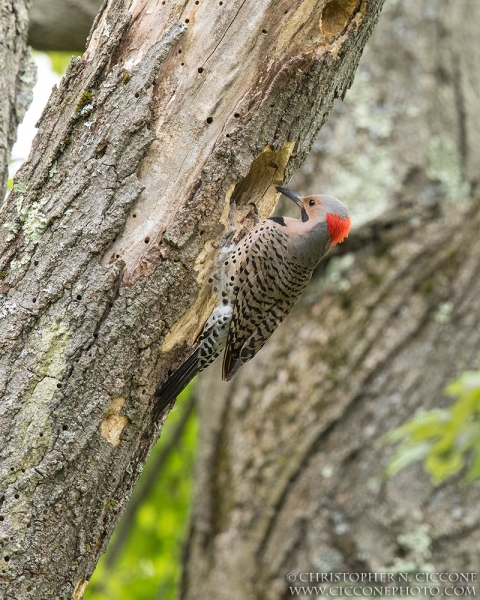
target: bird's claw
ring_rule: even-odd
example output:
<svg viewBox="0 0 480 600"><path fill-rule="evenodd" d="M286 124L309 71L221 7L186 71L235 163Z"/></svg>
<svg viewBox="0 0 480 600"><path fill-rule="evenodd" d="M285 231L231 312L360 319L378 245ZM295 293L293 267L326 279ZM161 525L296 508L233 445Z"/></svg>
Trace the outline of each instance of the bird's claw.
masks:
<svg viewBox="0 0 480 600"><path fill-rule="evenodd" d="M256 225L261 222L260 221L259 215L258 208L256 204L252 202L253 203L250 203L253 208L253 213L251 210L247 215L247 217L249 217L253 219L255 225Z"/></svg>

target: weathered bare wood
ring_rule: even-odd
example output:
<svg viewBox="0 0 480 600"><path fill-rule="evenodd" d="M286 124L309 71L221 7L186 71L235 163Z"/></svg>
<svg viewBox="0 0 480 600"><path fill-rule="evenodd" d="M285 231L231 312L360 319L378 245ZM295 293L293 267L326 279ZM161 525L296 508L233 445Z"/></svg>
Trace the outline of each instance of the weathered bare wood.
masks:
<svg viewBox="0 0 480 600"><path fill-rule="evenodd" d="M370 572L474 572L479 562L480 491L477 485L459 489L457 478L436 489L417 463L386 482L381 477L394 449L385 445L385 434L408 419L419 406L428 409L451 402L443 394L444 386L462 370L476 367L480 342L480 202L453 212L450 207L395 211L362 228L339 247L337 255L324 263L302 300L258 356L247 364L231 384L220 382L219 369L205 372L199 381L200 444L191 532L185 555L181 599L245 600L253 598L278 599L289 597L287 573Z"/></svg>
<svg viewBox="0 0 480 600"><path fill-rule="evenodd" d="M364 44L378 16L383 1L318 0L257 2L253 0L190 3L108 0L99 12L85 56L74 60L43 114L30 159L17 175L15 188L0 212L1 330L0 376L1 502L2 569L0 591L6 598L80 597L113 529L158 432L150 421L151 396L157 382L183 357L212 305L202 285L214 254L212 244L221 235L233 191L239 207L239 221L249 228L250 201L256 202L262 215L269 213L277 197L271 186L288 178L307 153L334 100L343 95L351 81Z"/></svg>

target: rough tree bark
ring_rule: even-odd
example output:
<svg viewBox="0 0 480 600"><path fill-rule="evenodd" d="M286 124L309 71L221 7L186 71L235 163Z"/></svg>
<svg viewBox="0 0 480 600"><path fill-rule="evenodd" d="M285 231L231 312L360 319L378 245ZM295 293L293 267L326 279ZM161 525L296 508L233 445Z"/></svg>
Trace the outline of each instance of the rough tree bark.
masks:
<svg viewBox="0 0 480 600"><path fill-rule="evenodd" d="M64 0L60 2L56 0L31 0L30 19L28 33L28 43L38 50L50 51L54 50L83 52L85 50L86 40L95 17L102 3L101 0Z"/></svg>
<svg viewBox="0 0 480 600"><path fill-rule="evenodd" d="M16 139L17 128L32 100L32 89L35 83L36 72L27 43L28 15L29 1L2 1L0 15L0 34L1 38L0 51L0 71L1 75L0 96L0 195L2 199L6 189L8 175L7 167L9 163L11 149Z"/></svg>
<svg viewBox="0 0 480 600"><path fill-rule="evenodd" d="M250 600L254 598L273 600L291 597L285 577L289 573L426 571L475 572L480 561L480 487L459 488L459 477L435 489L419 464L411 466L387 482L382 480L383 470L394 451L385 445L384 435L413 415L419 406L429 409L450 402L442 395L445 384L464 369L477 368L480 343L480 201L456 212L436 206L387 214L352 234L317 275L302 300L258 356L241 370L232 384L221 384L218 369L206 372L198 384L200 439L194 506L180 595L182 599Z"/></svg>
<svg viewBox="0 0 480 600"><path fill-rule="evenodd" d="M192 525L185 558L182 599L289 598L285 577L288 572L428 570L475 571L479 563L480 510L478 485L464 490L455 480L434 489L418 464L385 483L380 478L393 450L384 446L382 436L417 412L451 402L442 394L445 384L465 369L478 367L480 304L479 288L478 201L470 209L453 205L478 187L479 50L478 43L479 4L469 0L431 1L388 1L363 56L354 83L344 103L338 103L292 186L307 192L327 191L339 196L364 219L384 210L386 205L400 207L354 233L320 272L299 306L256 359L246 366L231 387L219 382L218 372L206 372L199 381L200 447Z"/></svg>
<svg viewBox="0 0 480 600"><path fill-rule="evenodd" d="M262 216L270 212L277 198L272 186L288 178L305 157L333 103L350 85L362 48L377 19L383 0L290 0L174 3L149 0L108 0L96 19L86 54L72 62L60 87L55 90L43 115L30 159L17 174L14 189L1 209L0 254L1 289L0 418L1 457L0 530L1 541L0 592L6 598L80 598L97 561L103 551L158 432L149 415L156 383L183 357L213 304L204 284L217 241L228 219L230 197L234 192L244 229L252 225L245 217L255 201Z"/></svg>

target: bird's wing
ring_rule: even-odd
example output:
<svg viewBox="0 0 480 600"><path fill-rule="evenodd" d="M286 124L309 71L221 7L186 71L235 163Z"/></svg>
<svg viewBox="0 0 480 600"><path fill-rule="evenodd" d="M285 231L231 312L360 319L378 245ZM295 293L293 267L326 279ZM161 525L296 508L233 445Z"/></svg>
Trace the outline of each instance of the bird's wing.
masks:
<svg viewBox="0 0 480 600"><path fill-rule="evenodd" d="M244 342L240 349L234 354L232 353L229 364L230 370L224 373L224 379L230 380L242 365L252 359L263 346L288 314L295 303L297 297L280 301L272 307L258 326Z"/></svg>
<svg viewBox="0 0 480 600"><path fill-rule="evenodd" d="M247 237L242 247L242 253L239 257L240 263L237 270L237 293L225 349L223 364L223 380L229 380L243 363L251 359L258 351L289 312L310 278L311 271L303 268L288 256L288 238L283 227L273 222L269 225L267 221L263 230L261 230L262 223Z"/></svg>

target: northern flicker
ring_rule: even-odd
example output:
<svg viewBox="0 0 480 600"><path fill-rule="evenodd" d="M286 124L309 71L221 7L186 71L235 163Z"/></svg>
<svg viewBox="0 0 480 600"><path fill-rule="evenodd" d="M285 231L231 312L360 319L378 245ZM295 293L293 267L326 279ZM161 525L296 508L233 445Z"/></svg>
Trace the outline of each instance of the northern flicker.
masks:
<svg viewBox="0 0 480 600"><path fill-rule="evenodd" d="M156 391L155 419L169 403L171 403L193 378L210 364L225 349L223 361L223 380L229 381L240 367L257 353L290 311L311 278L314 269L330 247L344 240L350 230L350 217L346 206L336 198L326 195L301 196L292 190L279 187L275 188L295 202L301 211L301 218L272 217L258 223L248 235L235 245L232 240L235 232L233 219L231 230L225 234L219 247L215 264L215 272L208 282L213 285L218 298L218 303L205 325L195 344L195 351Z"/></svg>

